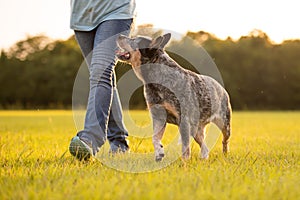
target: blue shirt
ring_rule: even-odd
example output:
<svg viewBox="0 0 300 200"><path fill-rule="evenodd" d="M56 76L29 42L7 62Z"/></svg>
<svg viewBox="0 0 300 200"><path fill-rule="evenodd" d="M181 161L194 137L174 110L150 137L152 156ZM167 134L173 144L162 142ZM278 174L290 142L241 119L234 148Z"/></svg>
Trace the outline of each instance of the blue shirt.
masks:
<svg viewBox="0 0 300 200"><path fill-rule="evenodd" d="M130 19L135 17L135 0L71 0L71 14L70 27L75 30L82 31L88 31L92 30L96 27L102 22L107 20L120 19Z"/></svg>

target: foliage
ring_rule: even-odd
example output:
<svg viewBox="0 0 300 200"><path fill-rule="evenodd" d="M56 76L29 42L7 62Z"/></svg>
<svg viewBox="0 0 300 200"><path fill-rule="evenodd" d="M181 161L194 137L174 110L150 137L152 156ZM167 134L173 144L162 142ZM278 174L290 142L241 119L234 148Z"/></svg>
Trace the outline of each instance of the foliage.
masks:
<svg viewBox="0 0 300 200"><path fill-rule="evenodd" d="M69 142L76 132L71 111L0 111L0 199L153 199L263 199L272 199L276 200L287 199L291 200L299 198L300 154L299 144L300 112L233 112L233 136L231 140L231 153L226 157L222 155L221 137L212 151L208 160L199 160L199 147L192 142L192 158L188 161L177 160L169 166L158 171L136 174L117 171L98 161L87 163L81 163L74 159L68 151ZM152 144L145 143L143 139L130 137L130 145L132 153L139 151L152 151ZM131 115L134 121L141 123L148 116L148 112L140 112L132 111ZM169 138L175 133L167 129L166 137Z"/></svg>
<svg viewBox="0 0 300 200"><path fill-rule="evenodd" d="M230 38L221 40L209 33L203 31L195 32L188 32L180 41L171 43L168 48L170 50L175 49L187 52L191 59L198 57L193 45L188 43L188 38L196 41L210 54L217 66L222 76L225 86L231 97L233 108L239 110L278 109L293 110L300 109L300 59L299 55L300 49L300 40L286 41L280 44L273 44L265 32L255 30L235 41ZM17 43L6 52L2 50L0 60L0 108L69 108L72 103L72 91L75 78L79 67L83 62L82 56L73 36L65 41L52 41L44 36L36 36ZM130 108L145 108L145 104L141 86L134 94L131 100ZM147 24L139 28L136 33L150 36L162 34L162 30L154 30L152 25ZM169 51L171 56L185 67L193 70L194 66L183 58ZM124 74L130 70L130 66L118 63L116 70L118 80ZM204 61L201 65L206 66Z"/></svg>
<svg viewBox="0 0 300 200"><path fill-rule="evenodd" d="M299 109L300 95L299 97L300 84L296 84L300 78L300 57L297 55L300 49L300 41L286 41L281 44L272 44L268 36L260 31L256 30L251 32L248 36L242 36L239 40L234 42L229 38L226 40L219 40L207 33L208 36L206 41L201 41L204 47L209 53L217 65L221 73L227 90L229 91L234 108L239 109ZM197 36L202 34L200 33L188 33L189 36L197 40Z"/></svg>
<svg viewBox="0 0 300 200"><path fill-rule="evenodd" d="M50 40L43 36L36 36L19 42L6 53L2 51L0 63L0 86L1 96L0 107L6 108L10 108L14 106L21 108L45 108L61 106L67 106L71 103L73 83L78 69L78 63L82 63L82 57L80 52L73 37L65 41L61 41L47 42Z"/></svg>

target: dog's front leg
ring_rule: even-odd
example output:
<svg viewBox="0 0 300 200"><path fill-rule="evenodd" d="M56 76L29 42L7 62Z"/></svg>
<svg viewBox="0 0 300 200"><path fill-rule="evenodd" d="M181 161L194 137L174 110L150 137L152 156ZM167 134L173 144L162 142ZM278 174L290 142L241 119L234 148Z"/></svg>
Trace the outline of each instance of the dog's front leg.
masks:
<svg viewBox="0 0 300 200"><path fill-rule="evenodd" d="M186 119L182 118L181 121L180 126L179 128L181 137L182 145L182 158L187 160L188 159L190 158L190 151L191 153L190 146L190 137L191 127L189 121Z"/></svg>
<svg viewBox="0 0 300 200"><path fill-rule="evenodd" d="M155 160L157 161L161 161L164 156L164 151L163 146L161 142L164 132L165 131L167 114L164 108L160 105L157 104L150 107L150 111L152 116L153 124L153 132L154 130L153 139L153 143L155 151Z"/></svg>
<svg viewBox="0 0 300 200"><path fill-rule="evenodd" d="M194 137L195 140L199 145L201 149L201 158L204 159L208 159L209 155L209 149L208 149L204 140L205 138L205 129L206 125L200 125Z"/></svg>

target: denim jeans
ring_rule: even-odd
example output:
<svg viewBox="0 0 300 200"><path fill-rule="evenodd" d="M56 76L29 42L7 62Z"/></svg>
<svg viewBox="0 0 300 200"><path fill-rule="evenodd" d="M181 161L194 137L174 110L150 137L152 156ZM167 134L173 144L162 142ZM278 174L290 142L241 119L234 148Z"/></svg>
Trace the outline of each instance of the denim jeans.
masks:
<svg viewBox="0 0 300 200"><path fill-rule="evenodd" d="M116 41L119 34L128 35L132 24L133 19L123 19L121 20L110 20L102 22L98 27L91 31L75 31L75 36L89 68L89 75L90 85L88 101L84 126L84 130L77 133L77 136L93 148L93 154L96 154L107 139L109 140L112 151L120 150L125 151L129 148L126 139L128 133L123 122L122 115L122 110L116 85L116 81L114 67L116 63L116 58L115 53L117 48Z"/></svg>

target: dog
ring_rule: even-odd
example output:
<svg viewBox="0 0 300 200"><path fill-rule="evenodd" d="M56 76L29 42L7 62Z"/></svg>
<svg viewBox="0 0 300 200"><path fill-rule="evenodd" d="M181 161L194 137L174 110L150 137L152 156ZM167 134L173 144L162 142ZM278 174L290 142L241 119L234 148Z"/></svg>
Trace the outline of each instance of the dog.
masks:
<svg viewBox="0 0 300 200"><path fill-rule="evenodd" d="M181 138L182 148L182 159L189 159L191 154L190 145L190 135L200 145L201 151L201 158L206 159L209 157L209 151L204 141L206 125L212 122L222 131L223 137L223 152L226 154L229 150L229 140L231 133L231 119L232 113L229 96L225 89L216 81L212 78L207 76L197 74L182 67L173 60L166 52L164 48L171 38L171 34L167 33L154 39L144 36L138 36L134 38L130 38L123 35L118 36L117 43L119 49L116 54L119 60L131 64L135 74L143 82L144 88L144 96L153 121L153 143L155 151L155 161L161 161L165 155L162 143L161 142L167 123L178 125Z"/></svg>

